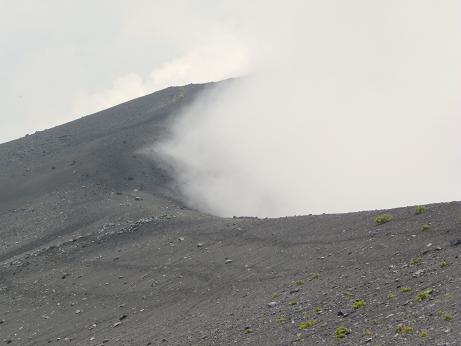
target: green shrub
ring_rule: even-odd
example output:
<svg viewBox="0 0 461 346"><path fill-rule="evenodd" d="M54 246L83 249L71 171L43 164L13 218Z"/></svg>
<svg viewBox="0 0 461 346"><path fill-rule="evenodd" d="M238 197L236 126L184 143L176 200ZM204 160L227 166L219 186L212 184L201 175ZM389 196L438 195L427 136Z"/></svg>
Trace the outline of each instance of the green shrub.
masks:
<svg viewBox="0 0 461 346"><path fill-rule="evenodd" d="M431 227L431 225L429 224L424 224L421 226L421 230L424 231L426 231L430 229Z"/></svg>
<svg viewBox="0 0 461 346"><path fill-rule="evenodd" d="M401 334L406 334L414 332L412 327L408 325L404 325L400 324L401 325L398 325L396 329L396 333Z"/></svg>
<svg viewBox="0 0 461 346"><path fill-rule="evenodd" d="M439 264L440 268L444 268L448 266L449 264L444 260L442 260Z"/></svg>
<svg viewBox="0 0 461 346"><path fill-rule="evenodd" d="M430 288L425 290L424 290L418 293L417 292L416 299L417 301L421 301L426 300L428 299L430 294L432 294L433 290Z"/></svg>
<svg viewBox="0 0 461 346"><path fill-rule="evenodd" d="M376 225L380 225L384 224L393 220L393 216L389 214L382 214L375 217L374 221Z"/></svg>
<svg viewBox="0 0 461 346"><path fill-rule="evenodd" d="M428 209L424 206L416 206L415 210L415 214L418 215L425 213L427 210Z"/></svg>
<svg viewBox="0 0 461 346"><path fill-rule="evenodd" d="M419 334L419 336L424 338L428 336L429 335L427 330L421 330Z"/></svg>
<svg viewBox="0 0 461 346"><path fill-rule="evenodd" d="M421 257L415 257L411 259L409 263L410 265L415 266L420 264L421 262Z"/></svg>
<svg viewBox="0 0 461 346"><path fill-rule="evenodd" d="M355 309L359 309L365 306L366 304L364 300L360 299L356 300L353 304L352 302L352 307Z"/></svg>
<svg viewBox="0 0 461 346"><path fill-rule="evenodd" d="M443 318L445 319L443 320L449 321L453 320L453 316L449 314L445 314Z"/></svg>
<svg viewBox="0 0 461 346"><path fill-rule="evenodd" d="M389 294L388 292L387 298L390 300L396 299L396 294L392 292L390 292Z"/></svg>
<svg viewBox="0 0 461 346"><path fill-rule="evenodd" d="M298 279L300 280L297 280L293 281L293 284L297 286L305 285L304 284L304 280Z"/></svg>
<svg viewBox="0 0 461 346"><path fill-rule="evenodd" d="M309 321L302 322L298 324L298 329L303 330L310 328L314 326L316 322L315 320L307 320Z"/></svg>
<svg viewBox="0 0 461 346"><path fill-rule="evenodd" d="M318 279L320 278L320 273L316 272L315 273L311 273L311 280Z"/></svg>
<svg viewBox="0 0 461 346"><path fill-rule="evenodd" d="M337 339L342 339L346 337L346 336L350 334L350 330L344 327L337 327L335 331L335 335Z"/></svg>
<svg viewBox="0 0 461 346"><path fill-rule="evenodd" d="M402 293L407 293L412 291L412 288L408 287L401 287L400 290Z"/></svg>
<svg viewBox="0 0 461 346"><path fill-rule="evenodd" d="M440 311L437 311L437 316L441 317L442 318L447 321L449 321L453 320L453 316L452 315L447 313L442 310L438 310Z"/></svg>

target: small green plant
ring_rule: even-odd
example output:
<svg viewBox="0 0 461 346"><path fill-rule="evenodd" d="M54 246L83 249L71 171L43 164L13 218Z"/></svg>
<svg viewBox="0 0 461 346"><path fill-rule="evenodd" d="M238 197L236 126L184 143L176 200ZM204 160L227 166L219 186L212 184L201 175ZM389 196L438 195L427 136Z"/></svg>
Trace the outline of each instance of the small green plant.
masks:
<svg viewBox="0 0 461 346"><path fill-rule="evenodd" d="M421 226L421 230L424 231L428 231L431 227L431 225L429 224L424 224Z"/></svg>
<svg viewBox="0 0 461 346"><path fill-rule="evenodd" d="M364 300L360 299L356 300L356 301L352 303L352 308L357 309L359 309L365 306L366 304Z"/></svg>
<svg viewBox="0 0 461 346"><path fill-rule="evenodd" d="M427 210L428 209L424 206L419 205L421 206L416 206L415 210L415 214L418 215L420 215L426 212Z"/></svg>
<svg viewBox="0 0 461 346"><path fill-rule="evenodd" d="M322 309L318 307L313 310L318 314L322 313Z"/></svg>
<svg viewBox="0 0 461 346"><path fill-rule="evenodd" d="M315 320L307 320L309 321L302 322L298 324L298 329L301 330L305 330L314 326L316 322Z"/></svg>
<svg viewBox="0 0 461 346"><path fill-rule="evenodd" d="M380 225L384 224L393 220L393 216L389 214L383 214L376 216L374 219L374 221L376 225Z"/></svg>
<svg viewBox="0 0 461 346"><path fill-rule="evenodd" d="M249 334L253 333L253 329L250 327L245 327L244 332L245 334Z"/></svg>
<svg viewBox="0 0 461 346"><path fill-rule="evenodd" d="M407 293L412 291L412 288L408 287L401 287L400 290L402 293Z"/></svg>
<svg viewBox="0 0 461 346"><path fill-rule="evenodd" d="M422 259L420 258L422 257L414 257L413 259L412 257L409 263L411 266L415 266L420 264Z"/></svg>
<svg viewBox="0 0 461 346"><path fill-rule="evenodd" d="M439 263L439 267L442 268L444 268L448 266L449 264L444 260L443 260Z"/></svg>
<svg viewBox="0 0 461 346"><path fill-rule="evenodd" d="M408 334L413 332L413 328L411 326L407 325L399 324L396 329L396 333L401 334Z"/></svg>
<svg viewBox="0 0 461 346"><path fill-rule="evenodd" d="M453 316L449 314L445 314L443 318L443 319L447 321L451 321L453 320Z"/></svg>
<svg viewBox="0 0 461 346"><path fill-rule="evenodd" d="M422 301L427 300L432 293L434 291L430 288L425 290L424 290L418 293L417 292L416 299L418 301Z"/></svg>
<svg viewBox="0 0 461 346"><path fill-rule="evenodd" d="M280 325L282 325L286 323L287 323L287 319L284 317L277 317L276 319L276 323Z"/></svg>
<svg viewBox="0 0 461 346"><path fill-rule="evenodd" d="M440 310L438 311L437 312L437 316L441 317L442 318L447 321L449 321L453 320L453 316L451 314L444 312L446 311Z"/></svg>
<svg viewBox="0 0 461 346"><path fill-rule="evenodd" d="M419 334L419 336L424 338L428 336L429 335L427 330L421 330Z"/></svg>
<svg viewBox="0 0 461 346"><path fill-rule="evenodd" d="M316 272L315 273L311 273L311 278L309 279L313 280L321 278L320 277L320 273Z"/></svg>
<svg viewBox="0 0 461 346"><path fill-rule="evenodd" d="M346 337L346 336L350 334L350 330L344 327L338 327L337 329L336 327L335 333L336 339L342 339Z"/></svg>
<svg viewBox="0 0 461 346"><path fill-rule="evenodd" d="M299 286L304 285L304 280L299 279L299 280L292 281L294 282L292 283L296 286Z"/></svg>
<svg viewBox="0 0 461 346"><path fill-rule="evenodd" d="M297 300L293 300L289 302L289 305L292 306L298 305L298 301Z"/></svg>
<svg viewBox="0 0 461 346"><path fill-rule="evenodd" d="M275 293L272 295L272 299L273 297L274 299L279 297L282 295L279 293Z"/></svg>
<svg viewBox="0 0 461 346"><path fill-rule="evenodd" d="M389 293L388 293L387 297L389 300L393 300L397 298L395 297L397 297L395 293L391 292Z"/></svg>

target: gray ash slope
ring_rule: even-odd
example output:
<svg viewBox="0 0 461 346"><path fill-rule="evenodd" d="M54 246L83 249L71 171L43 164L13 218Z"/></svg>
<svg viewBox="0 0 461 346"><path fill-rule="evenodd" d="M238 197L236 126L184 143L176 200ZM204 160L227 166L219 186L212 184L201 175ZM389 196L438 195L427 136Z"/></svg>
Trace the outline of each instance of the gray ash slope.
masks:
<svg viewBox="0 0 461 346"><path fill-rule="evenodd" d="M209 85L191 85L161 91L55 128L0 145L0 344L23 345L67 344L76 345L361 345L461 345L461 295L460 290L461 202L428 205L425 213L416 216L414 207L336 215L319 215L273 219L239 218L230 219L213 217L184 207L167 172L154 160L146 159L142 150L167 134L167 123ZM393 221L377 226L373 217L384 212L394 215ZM350 333L338 340L334 333L342 326ZM362 299L366 305L355 309L352 303Z"/></svg>

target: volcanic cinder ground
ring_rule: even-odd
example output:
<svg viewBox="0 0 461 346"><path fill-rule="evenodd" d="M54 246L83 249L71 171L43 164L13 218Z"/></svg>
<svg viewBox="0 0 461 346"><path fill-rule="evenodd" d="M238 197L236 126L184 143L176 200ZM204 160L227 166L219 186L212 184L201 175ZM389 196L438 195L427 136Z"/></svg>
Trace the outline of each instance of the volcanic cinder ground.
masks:
<svg viewBox="0 0 461 346"><path fill-rule="evenodd" d="M167 122L172 121L180 109L189 105L203 90L214 85L191 85L161 91L55 128L0 145L0 343L15 345L421 345L461 345L461 293L460 288L461 202L429 205L418 215L414 206L389 210L330 215L314 215L273 219L213 217L184 206L170 176L147 150L167 134ZM392 214L394 220L377 226L373 218L384 213ZM337 338L340 326L347 331Z"/></svg>

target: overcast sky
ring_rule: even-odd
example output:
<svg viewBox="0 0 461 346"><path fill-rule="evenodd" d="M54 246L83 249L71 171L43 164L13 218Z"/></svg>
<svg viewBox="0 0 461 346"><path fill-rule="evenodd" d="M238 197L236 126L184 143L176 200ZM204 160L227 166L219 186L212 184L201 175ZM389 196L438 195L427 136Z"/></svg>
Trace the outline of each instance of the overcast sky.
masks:
<svg viewBox="0 0 461 346"><path fill-rule="evenodd" d="M238 0L228 1L204 0L152 0L148 1L86 0L73 1L67 0L0 0L0 143L74 119L168 86L216 80L245 74L256 66L264 66L296 69L292 62L318 63L325 59L334 60L333 54L341 54L346 59L360 58L368 69L387 77L387 72L380 69L378 57L394 59L397 54L413 59L420 54L437 53L450 54L450 58L459 56L459 22L460 3L455 0L401 0L299 1ZM364 59L360 55L364 46L369 46ZM418 61L407 63L409 69L417 67ZM287 64L274 62L270 60L285 59ZM424 49L420 49L421 43L428 39ZM354 70L340 72L355 74ZM281 49L288 51L280 55Z"/></svg>
<svg viewBox="0 0 461 346"><path fill-rule="evenodd" d="M4 142L38 130L42 130L168 86L217 80L244 73L247 64L245 49L236 34L241 23L236 6L229 2L225 5L212 0L189 1L185 0L127 1L104 0L94 1L42 0L38 1L12 0L0 0L0 117L2 121L0 129L0 142Z"/></svg>

